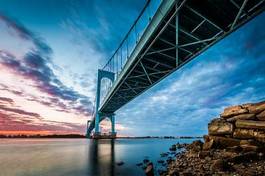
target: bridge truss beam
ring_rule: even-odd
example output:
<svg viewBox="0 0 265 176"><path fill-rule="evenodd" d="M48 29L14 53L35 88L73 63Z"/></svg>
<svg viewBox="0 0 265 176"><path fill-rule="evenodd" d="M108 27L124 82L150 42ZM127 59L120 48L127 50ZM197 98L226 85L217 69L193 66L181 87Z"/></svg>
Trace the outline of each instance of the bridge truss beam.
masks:
<svg viewBox="0 0 265 176"><path fill-rule="evenodd" d="M187 63L216 43L265 10L265 0L254 0L250 1L246 0L228 0L224 1L214 0L210 1L184 0L162 0L160 5L152 18L149 19L149 23L144 29L140 36L136 33L137 39L136 44L130 54L128 52L128 42L126 47L123 45L132 31L136 30L137 21L142 17L139 16L127 35L106 65L104 69L112 70L115 80L100 105L97 104L97 110L102 113L109 114L113 113L124 105L132 100L156 84L167 76ZM123 53L121 49L127 47L126 60L122 60Z"/></svg>

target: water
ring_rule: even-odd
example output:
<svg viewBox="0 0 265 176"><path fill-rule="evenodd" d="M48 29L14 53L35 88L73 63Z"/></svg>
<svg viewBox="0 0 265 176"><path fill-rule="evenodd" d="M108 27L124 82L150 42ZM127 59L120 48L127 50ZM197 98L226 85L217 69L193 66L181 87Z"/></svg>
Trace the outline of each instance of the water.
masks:
<svg viewBox="0 0 265 176"><path fill-rule="evenodd" d="M157 160L160 160L160 153L167 152L169 147L177 142L184 143L190 143L193 139L128 139L106 140L71 139L0 139L0 175L3 176L73 176L112 176L116 175L127 176L138 176L145 175L142 169L135 165L147 157L154 163L156 168L158 168ZM121 167L116 164L121 161L125 162Z"/></svg>

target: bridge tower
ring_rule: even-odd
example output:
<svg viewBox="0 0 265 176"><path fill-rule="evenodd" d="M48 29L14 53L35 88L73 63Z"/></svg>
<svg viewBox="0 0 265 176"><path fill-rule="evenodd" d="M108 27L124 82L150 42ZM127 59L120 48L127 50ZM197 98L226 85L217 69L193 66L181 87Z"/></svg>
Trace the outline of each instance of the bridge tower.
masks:
<svg viewBox="0 0 265 176"><path fill-rule="evenodd" d="M101 95L101 82L103 78L107 78L108 79L113 83L115 78L115 73L108 71L100 69L99 68L98 73L97 83L96 98L95 117L95 122L94 120L95 126L95 131L94 135L95 137L100 136L100 129L99 127L100 121L104 120L105 118L109 118L111 122L112 126L111 134L112 136L116 136L115 127L115 114L112 112L100 112L99 110Z"/></svg>

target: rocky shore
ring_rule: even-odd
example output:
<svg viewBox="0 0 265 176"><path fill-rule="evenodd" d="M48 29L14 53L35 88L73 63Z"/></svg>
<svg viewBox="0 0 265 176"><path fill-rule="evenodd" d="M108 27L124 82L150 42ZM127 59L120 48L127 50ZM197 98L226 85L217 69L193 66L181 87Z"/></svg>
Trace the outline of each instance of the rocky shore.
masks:
<svg viewBox="0 0 265 176"><path fill-rule="evenodd" d="M174 158L170 159L165 167L166 169L159 172L159 174L164 176L191 175L233 175L252 176L256 175L265 176L265 102L260 102L258 103L246 104L225 108L223 113L221 113L220 117L213 119L208 125L208 135L204 135L204 142L197 140L189 145L184 145L176 144L174 148L183 148L183 151L176 153Z"/></svg>

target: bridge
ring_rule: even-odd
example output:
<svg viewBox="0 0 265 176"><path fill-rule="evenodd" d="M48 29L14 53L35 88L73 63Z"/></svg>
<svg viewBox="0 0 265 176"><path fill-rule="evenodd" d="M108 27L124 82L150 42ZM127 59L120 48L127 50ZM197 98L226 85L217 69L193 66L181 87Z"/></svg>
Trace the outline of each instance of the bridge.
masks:
<svg viewBox="0 0 265 176"><path fill-rule="evenodd" d="M148 0L140 14L112 56L103 68L98 70L97 88L96 99L95 112L92 120L88 122L87 129L87 136L94 130L94 136L100 136L99 122L108 117L112 124L112 136L116 136L115 127L115 112L120 108L153 86L173 72L177 70L213 45L227 36L265 10L265 0L167 0Z"/></svg>

